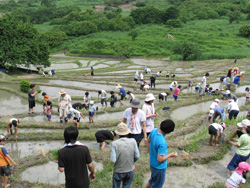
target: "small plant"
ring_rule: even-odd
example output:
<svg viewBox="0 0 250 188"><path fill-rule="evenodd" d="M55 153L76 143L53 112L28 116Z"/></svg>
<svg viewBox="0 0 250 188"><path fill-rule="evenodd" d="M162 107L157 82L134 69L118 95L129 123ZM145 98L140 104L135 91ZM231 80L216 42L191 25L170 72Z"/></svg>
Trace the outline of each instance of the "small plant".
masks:
<svg viewBox="0 0 250 188"><path fill-rule="evenodd" d="M43 91L41 89L37 89L37 92L40 93Z"/></svg>
<svg viewBox="0 0 250 188"><path fill-rule="evenodd" d="M23 92L27 93L29 90L30 86L30 82L26 80L22 80L20 83L20 90Z"/></svg>

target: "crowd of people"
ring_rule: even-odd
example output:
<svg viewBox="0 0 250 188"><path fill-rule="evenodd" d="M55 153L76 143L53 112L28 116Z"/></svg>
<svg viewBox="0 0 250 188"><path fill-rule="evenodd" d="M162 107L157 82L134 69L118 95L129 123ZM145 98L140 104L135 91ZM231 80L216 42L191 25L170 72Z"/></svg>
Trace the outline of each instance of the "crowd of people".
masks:
<svg viewBox="0 0 250 188"><path fill-rule="evenodd" d="M124 87L120 84L115 87L120 91L110 91L110 98L107 97L107 92L104 90L98 90L98 98L103 108L107 107L109 101L111 107L116 107L117 101L124 105L124 100L130 99L129 107L123 113L122 121L117 126L115 131L103 130L98 130L95 134L96 140L100 145L100 150L104 150L106 145L112 141L110 157L110 161L114 164L112 182L113 188L119 188L121 185L125 188L130 188L133 181L135 163L140 157L140 143L144 138L144 143L148 150L150 156L150 160L149 164L151 172L151 176L145 188L155 187L160 188L164 185L167 167L167 160L171 157L178 157L178 153L167 153L168 147L165 136L175 130L175 123L169 119L164 120L159 124L159 128L155 128L155 119L158 115L155 109L154 102L156 99L153 93L149 93L149 88L156 88L156 78L161 76L162 71L158 71L155 76L151 75L150 80L150 86L144 79L143 73L135 72L134 79L134 83L137 84L139 76L141 82L140 89L147 92L143 106L140 100L130 91L126 91ZM68 124L71 119L75 126L65 128L64 133L65 144L58 154L58 170L65 173L66 187L72 188L89 187L90 183L88 176L88 169L90 172L90 179L93 181L97 178L95 172L91 154L87 146L77 140L79 132L80 120L85 117L80 110L84 109L88 111L89 123L93 124L97 109L94 102L91 98L90 93L86 91L82 102L77 102L72 104L71 96L63 89L59 91L58 104L59 121L61 125ZM203 100L204 95L221 95L228 102L227 109L219 105L220 101L217 97L209 108L208 124L209 145L219 146L218 141L225 130L226 126L225 121L227 111L229 120L236 119L240 110L237 96L231 92L231 85L234 85L233 91L236 91L244 72L238 73L238 67L230 68L226 76L220 79L220 86L214 90L206 83L210 73L205 73L200 82L195 86L195 90L198 94L199 100ZM233 134L233 140L228 140L229 143L237 147L236 152L227 167L231 177L226 181L225 187L229 188L242 186L246 181L246 174L250 169L250 165L246 162L250 155L250 120L244 119L242 122L237 124L239 128ZM0 135L0 145L1 147L0 158L2 182L3 187L8 187L7 181L10 174L10 169L3 170L3 166L8 166L12 162L15 166L19 165L8 155L8 153L4 146L7 137ZM172 81L169 87L169 91L161 92L158 96L159 102L167 101L168 96L173 96L175 102L181 94L182 85L178 85L178 81ZM43 92L42 95L44 99L43 112L47 117L49 122L51 122L53 106L48 93ZM31 84L28 92L29 108L29 114L34 113L35 102L35 98L38 92L34 90L35 85ZM15 131L15 136L17 139L17 126L21 121L15 118L11 118L7 126L7 132L13 134L13 127ZM188 80L187 92L192 92L193 86L193 80ZM246 91L246 102L249 102L249 89L247 86ZM152 74L150 69L146 67L145 74ZM91 76L94 77L94 68L91 66ZM116 93L121 96L119 100ZM6 163L2 164L5 159ZM238 135L238 139L234 138Z"/></svg>

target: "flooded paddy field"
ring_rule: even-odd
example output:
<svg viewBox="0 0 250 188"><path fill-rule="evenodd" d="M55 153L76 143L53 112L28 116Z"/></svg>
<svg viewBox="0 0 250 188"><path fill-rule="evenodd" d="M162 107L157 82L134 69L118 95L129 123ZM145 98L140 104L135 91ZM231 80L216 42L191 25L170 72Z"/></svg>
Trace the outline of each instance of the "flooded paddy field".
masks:
<svg viewBox="0 0 250 188"><path fill-rule="evenodd" d="M124 110L131 105L128 96L123 105L119 102L120 97L116 85L121 84L126 91L131 90L135 96L140 98L142 107L147 93L139 90L140 82L133 84L134 75L136 71L142 72L146 81L162 69L162 75L156 78L156 89L150 89L156 99L154 103L158 115L155 119L155 127L159 127L161 121L171 118L176 124L175 131L166 137L169 147L167 152L185 151L189 154L190 158L169 159L166 179L164 187L184 187L191 188L208 187L218 182L224 182L229 177L226 166L235 152L235 148L229 148L227 144L222 142L219 147L208 147L208 136L206 125L209 107L214 100L213 96L204 96L205 101L198 101L198 94L188 93L186 89L181 90L181 94L176 102L171 95L166 101L158 102L158 94L165 91L169 91L169 84L176 79L180 85L186 87L189 80L193 80L195 85L200 82L205 72L209 70L210 76L206 79L213 89L220 88L219 76L226 74L225 67L230 65L225 61L200 61L184 62L180 61L170 62L168 58L156 59L131 58L129 63L122 60L81 58L77 57L69 57L63 55L52 58L52 66L45 70L57 69L58 74L45 78L40 75L19 75L11 77L9 81L5 78L4 82L0 83L0 87L9 88L19 91L19 82L24 79L38 83L47 83L43 85L37 85L35 89L40 89L48 94L56 105L59 92L63 88L73 99L72 103L83 102L83 97L88 89L90 94L95 99L95 104L100 110L94 118L95 125L89 126L88 110L83 109L79 110L86 116L80 122L80 137L87 140L79 140L89 148L97 171L106 172L97 177L97 181L105 182L106 187L112 187L111 177L113 168L110 168L110 153L111 145L106 145L104 151L99 151L99 145L95 139L94 133L99 130L114 130L116 122L122 121ZM65 127L60 127L58 113L52 114L52 122L49 123L47 117L42 114L42 94L37 95L37 105L34 109L36 115L28 115L28 100L22 95L15 94L8 91L0 91L0 120L1 126L0 133L5 134L8 120L15 114L20 117L21 123L26 128L18 127L19 138L14 142L14 135L10 136L5 146L11 156L18 162L30 157L41 156L41 150L45 153L45 158L51 157L49 151L61 149L64 145L63 134ZM27 161L25 168L20 171L17 181L20 188L26 188L25 182L32 182L35 188L60 186L64 187L65 179L64 173L60 173L54 160L50 160L44 164L34 161L32 166ZM135 173L134 178L139 181L133 182L132 187L144 187L150 176L149 159L144 141L142 141L140 147L141 158L135 164ZM237 119L232 124L228 123L225 135L225 141L236 128L236 123L244 119L249 109L250 104L245 104L245 87L250 86L250 76L246 73L242 79L244 84L238 88L236 93L239 100L240 112ZM97 99L99 90L115 91L118 100L114 108L110 108L109 101L107 107L101 105L101 99ZM152 74L145 74L144 70L147 66L152 70ZM220 98L220 105L226 108L228 103ZM92 78L89 69L92 65L96 71ZM165 74L175 74L176 78L166 78ZM247 61L242 62L238 67L247 67ZM89 186L95 188L101 186L93 183ZM38 135L40 135L40 141L34 141ZM171 107L163 112L163 107ZM72 119L68 123L73 126ZM90 75L84 77L85 72ZM106 98L110 98L109 91ZM52 110L57 111L57 106ZM33 135L32 139L27 139Z"/></svg>

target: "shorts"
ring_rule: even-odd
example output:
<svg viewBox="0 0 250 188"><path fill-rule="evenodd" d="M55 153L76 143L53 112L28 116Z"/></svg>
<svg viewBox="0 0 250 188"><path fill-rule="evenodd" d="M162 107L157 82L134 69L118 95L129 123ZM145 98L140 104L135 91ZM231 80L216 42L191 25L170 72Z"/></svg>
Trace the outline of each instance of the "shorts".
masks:
<svg viewBox="0 0 250 188"><path fill-rule="evenodd" d="M217 136L218 132L215 127L214 128L211 124L208 129L209 130L209 134L212 135L213 135Z"/></svg>
<svg viewBox="0 0 250 188"><path fill-rule="evenodd" d="M151 186L151 188L158 188L163 187L165 180L166 176L165 178L166 174L166 168L164 169L157 169L153 167L150 166L151 172L151 178L149 179L149 183Z"/></svg>
<svg viewBox="0 0 250 188"><path fill-rule="evenodd" d="M234 186L227 182L225 184L225 188L238 188Z"/></svg>
<svg viewBox="0 0 250 188"><path fill-rule="evenodd" d="M12 126L17 127L17 121L15 120L13 120L11 125L10 128L14 127Z"/></svg>
<svg viewBox="0 0 250 188"><path fill-rule="evenodd" d="M232 170L234 171L238 166L240 162L245 161L247 161L248 157L249 159L250 154L246 156L241 156L235 153L235 154L231 160L227 167L227 169Z"/></svg>
<svg viewBox="0 0 250 188"><path fill-rule="evenodd" d="M208 119L210 121L212 117L213 116L209 116Z"/></svg>
<svg viewBox="0 0 250 188"><path fill-rule="evenodd" d="M104 138L100 135L96 133L95 136L98 143L100 143L105 142Z"/></svg>
<svg viewBox="0 0 250 188"><path fill-rule="evenodd" d="M175 101L176 100L178 99L178 96L173 95Z"/></svg>
<svg viewBox="0 0 250 188"><path fill-rule="evenodd" d="M159 96L159 100L162 99L160 100L164 100L164 96L161 94L159 94L158 98Z"/></svg>
<svg viewBox="0 0 250 188"><path fill-rule="evenodd" d="M29 101L29 107L30 109L34 107L35 107L35 101Z"/></svg>
<svg viewBox="0 0 250 188"><path fill-rule="evenodd" d="M80 122L80 118L73 117L75 118L72 119L79 123Z"/></svg>
<svg viewBox="0 0 250 188"><path fill-rule="evenodd" d="M47 115L47 118L50 119L51 119L52 115Z"/></svg>
<svg viewBox="0 0 250 188"><path fill-rule="evenodd" d="M102 106L104 103L107 105L107 98L102 98L101 101Z"/></svg>
<svg viewBox="0 0 250 188"><path fill-rule="evenodd" d="M0 169L0 175L2 176L6 175L4 176L10 176L11 174L11 170L9 165L5 166L1 166Z"/></svg>
<svg viewBox="0 0 250 188"><path fill-rule="evenodd" d="M135 79L133 80L137 82L139 80L137 78L133 78Z"/></svg>
<svg viewBox="0 0 250 188"><path fill-rule="evenodd" d="M123 100L125 96L121 95L121 100Z"/></svg>
<svg viewBox="0 0 250 188"><path fill-rule="evenodd" d="M94 112L90 112L89 110L89 116L92 117L94 116Z"/></svg>
<svg viewBox="0 0 250 188"><path fill-rule="evenodd" d="M94 74L95 73L91 72L91 76L94 76Z"/></svg>
<svg viewBox="0 0 250 188"><path fill-rule="evenodd" d="M199 93L200 97L202 95L205 95L205 88L200 88Z"/></svg>
<svg viewBox="0 0 250 188"><path fill-rule="evenodd" d="M170 88L170 91L173 91L173 88Z"/></svg>
<svg viewBox="0 0 250 188"><path fill-rule="evenodd" d="M141 137L141 133L139 134L133 134L129 133L128 136L128 138L134 138L136 140L137 144L142 140Z"/></svg>

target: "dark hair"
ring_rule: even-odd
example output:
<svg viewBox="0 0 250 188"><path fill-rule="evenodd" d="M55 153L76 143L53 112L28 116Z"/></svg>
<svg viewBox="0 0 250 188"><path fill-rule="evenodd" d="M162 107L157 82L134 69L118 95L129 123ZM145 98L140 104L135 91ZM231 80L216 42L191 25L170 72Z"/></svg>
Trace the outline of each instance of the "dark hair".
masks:
<svg viewBox="0 0 250 188"><path fill-rule="evenodd" d="M244 178L246 179L247 177L246 178L248 171L243 171L243 175L242 173L243 177Z"/></svg>
<svg viewBox="0 0 250 188"><path fill-rule="evenodd" d="M161 73L163 71L158 71Z"/></svg>
<svg viewBox="0 0 250 188"><path fill-rule="evenodd" d="M160 130L162 131L166 134L173 132L175 127L175 123L171 120L169 119L165 119L167 120L162 121L160 125Z"/></svg>
<svg viewBox="0 0 250 188"><path fill-rule="evenodd" d="M131 92L132 91L128 91L127 94L130 94Z"/></svg>
<svg viewBox="0 0 250 188"><path fill-rule="evenodd" d="M88 94L89 96L89 92L85 92L86 97Z"/></svg>
<svg viewBox="0 0 250 188"><path fill-rule="evenodd" d="M205 76L209 76L209 75L208 71L205 75Z"/></svg>
<svg viewBox="0 0 250 188"><path fill-rule="evenodd" d="M178 86L179 90L182 86L180 85Z"/></svg>
<svg viewBox="0 0 250 188"><path fill-rule="evenodd" d="M99 91L98 90L98 94L101 94L103 92Z"/></svg>
<svg viewBox="0 0 250 188"><path fill-rule="evenodd" d="M110 94L114 94L114 91L111 91Z"/></svg>
<svg viewBox="0 0 250 188"><path fill-rule="evenodd" d="M212 90L214 88L210 87L209 86L209 90Z"/></svg>
<svg viewBox="0 0 250 188"><path fill-rule="evenodd" d="M30 88L34 88L35 86L35 84L31 84L30 87Z"/></svg>
<svg viewBox="0 0 250 188"><path fill-rule="evenodd" d="M248 91L250 89L247 87L246 86L245 91Z"/></svg>
<svg viewBox="0 0 250 188"><path fill-rule="evenodd" d="M145 103L150 104L152 102L150 101L145 101Z"/></svg>
<svg viewBox="0 0 250 188"><path fill-rule="evenodd" d="M75 127L67 127L64 132L64 136L65 142L66 144L71 143L72 143L72 144L76 142L77 138L79 133L78 134L78 129Z"/></svg>
<svg viewBox="0 0 250 188"><path fill-rule="evenodd" d="M48 100L47 103L47 105L51 105L52 103L52 102Z"/></svg>
<svg viewBox="0 0 250 188"><path fill-rule="evenodd" d="M250 126L247 126L246 130L249 135L250 135Z"/></svg>
<svg viewBox="0 0 250 188"><path fill-rule="evenodd" d="M45 96L47 94L44 92L42 92L42 96Z"/></svg>

